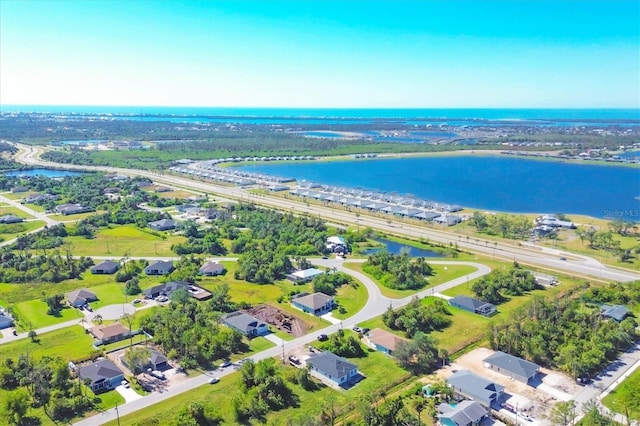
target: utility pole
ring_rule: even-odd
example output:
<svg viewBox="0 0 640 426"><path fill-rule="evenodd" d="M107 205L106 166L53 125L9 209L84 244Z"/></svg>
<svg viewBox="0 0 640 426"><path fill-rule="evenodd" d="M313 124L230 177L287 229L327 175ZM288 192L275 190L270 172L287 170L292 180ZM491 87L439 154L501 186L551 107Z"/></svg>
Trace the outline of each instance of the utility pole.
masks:
<svg viewBox="0 0 640 426"><path fill-rule="evenodd" d="M120 426L120 423L119 414L117 402L116 401L115 408L115 409L117 417L117 422L118 426Z"/></svg>

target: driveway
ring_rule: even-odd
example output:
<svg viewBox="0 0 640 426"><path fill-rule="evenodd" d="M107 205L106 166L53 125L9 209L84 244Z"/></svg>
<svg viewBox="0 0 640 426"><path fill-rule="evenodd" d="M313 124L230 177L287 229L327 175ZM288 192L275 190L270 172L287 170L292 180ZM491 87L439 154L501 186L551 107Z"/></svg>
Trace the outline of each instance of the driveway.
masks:
<svg viewBox="0 0 640 426"><path fill-rule="evenodd" d="M125 388L124 386L120 385L115 388L118 393L125 399L126 403L128 403L142 398L142 396L138 394L131 388Z"/></svg>
<svg viewBox="0 0 640 426"><path fill-rule="evenodd" d="M104 320L116 320L121 318L125 313L131 315L135 314L136 309L131 303L127 303L125 304L120 304L110 305L97 309L92 314L87 315L91 318L98 314L100 314Z"/></svg>
<svg viewBox="0 0 640 426"><path fill-rule="evenodd" d="M286 342L274 334L272 333L270 333L263 336L264 337L268 340L272 342L278 346L281 346Z"/></svg>

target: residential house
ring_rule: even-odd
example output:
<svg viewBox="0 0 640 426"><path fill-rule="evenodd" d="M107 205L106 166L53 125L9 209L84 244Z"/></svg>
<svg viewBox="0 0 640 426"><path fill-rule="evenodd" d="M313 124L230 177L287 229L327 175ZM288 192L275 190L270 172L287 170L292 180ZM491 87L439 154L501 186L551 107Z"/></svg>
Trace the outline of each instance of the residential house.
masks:
<svg viewBox="0 0 640 426"><path fill-rule="evenodd" d="M492 406L493 404L497 404L504 391L504 387L498 384L494 383L467 370L458 370L447 379L447 382L454 392L466 398L472 399L478 402L487 408Z"/></svg>
<svg viewBox="0 0 640 426"><path fill-rule="evenodd" d="M13 319L6 314L2 313L4 314L0 314L0 329L8 328L13 326Z"/></svg>
<svg viewBox="0 0 640 426"><path fill-rule="evenodd" d="M23 203L36 203L40 202L53 201L57 199L58 198L57 196L46 193L44 194L33 194L29 195L22 200Z"/></svg>
<svg viewBox="0 0 640 426"><path fill-rule="evenodd" d="M16 186L12 188L11 187L11 192L14 193L19 193L26 192L30 189L24 186Z"/></svg>
<svg viewBox="0 0 640 426"><path fill-rule="evenodd" d="M119 268L120 264L111 260L106 260L90 268L92 274L112 274L116 272Z"/></svg>
<svg viewBox="0 0 640 426"><path fill-rule="evenodd" d="M299 294L292 297L291 302L292 305L306 313L310 313L314 315L322 315L329 312L334 308L335 304L334 298L321 292L317 292L312 294L304 293Z"/></svg>
<svg viewBox="0 0 640 426"><path fill-rule="evenodd" d="M148 275L165 275L173 271L174 267L173 265L173 261L156 261L148 265L145 269L145 273Z"/></svg>
<svg viewBox="0 0 640 426"><path fill-rule="evenodd" d="M11 214L6 214L8 215L0 216L0 223L7 224L19 223L24 221L24 219L15 215Z"/></svg>
<svg viewBox="0 0 640 426"><path fill-rule="evenodd" d="M629 309L622 305L605 305L607 304L601 306L601 313L602 317L607 318L613 319L618 322L623 321L630 313Z"/></svg>
<svg viewBox="0 0 640 426"><path fill-rule="evenodd" d="M99 341L98 344L105 344L123 340L131 335L131 331L125 327L121 324L117 322L109 325L99 325L91 328L90 333Z"/></svg>
<svg viewBox="0 0 640 426"><path fill-rule="evenodd" d="M98 299L97 295L86 288L81 289L77 290L66 293L66 298L69 304L73 307L77 307L82 306L90 302L97 301Z"/></svg>
<svg viewBox="0 0 640 426"><path fill-rule="evenodd" d="M69 203L61 205L55 207L55 211L64 215L68 215L84 213L93 211L93 209L78 203Z"/></svg>
<svg viewBox="0 0 640 426"><path fill-rule="evenodd" d="M465 400L453 406L447 403L442 403L438 408L438 413L437 417L441 426L473 426L480 425L483 420L489 415L488 410L476 401Z"/></svg>
<svg viewBox="0 0 640 426"><path fill-rule="evenodd" d="M448 215L444 214L446 215L441 215L433 219L432 220L433 223L440 224L448 226L452 226L462 222L462 221L461 217L454 215Z"/></svg>
<svg viewBox="0 0 640 426"><path fill-rule="evenodd" d="M225 315L220 318L223 324L240 332L248 337L254 337L263 335L269 332L268 326L267 324L244 312L240 311L236 311Z"/></svg>
<svg viewBox="0 0 640 426"><path fill-rule="evenodd" d="M213 276L222 275L226 271L225 267L221 264L217 262L207 262L199 269L199 273L206 276Z"/></svg>
<svg viewBox="0 0 640 426"><path fill-rule="evenodd" d="M307 359L306 363L310 368L310 372L321 379L327 380L337 385L342 386L354 380L359 374L357 366L343 358L325 350L324 352L313 354Z"/></svg>
<svg viewBox="0 0 640 426"><path fill-rule="evenodd" d="M174 229L176 228L176 222L170 219L162 219L157 221L151 222L149 222L148 225L151 229L158 231L162 231Z"/></svg>
<svg viewBox="0 0 640 426"><path fill-rule="evenodd" d="M497 312L496 306L488 302L483 301L466 296L456 296L447 302L452 306L454 306L470 312L486 316L491 316Z"/></svg>
<svg viewBox="0 0 640 426"><path fill-rule="evenodd" d="M377 328L372 330L364 337L364 341L371 347L381 352L392 355L400 343L406 343L408 339L405 339L392 333L382 329Z"/></svg>
<svg viewBox="0 0 640 426"><path fill-rule="evenodd" d="M160 284L145 290L143 292L146 298L153 299L159 296L171 297L172 293L179 289L185 290L191 297L201 301L211 298L212 294L206 290L191 283L183 281L172 281Z"/></svg>
<svg viewBox="0 0 640 426"><path fill-rule="evenodd" d="M300 284L308 282L312 280L316 276L324 274L325 272L321 270L314 268L308 268L308 269L297 271L287 275L287 278L291 281L296 284Z"/></svg>
<svg viewBox="0 0 640 426"><path fill-rule="evenodd" d="M344 238L339 236L329 236L326 241L326 248L329 252L336 253L349 253L349 249L348 244Z"/></svg>
<svg viewBox="0 0 640 426"><path fill-rule="evenodd" d="M151 350L151 355L149 358L149 362L148 367L153 370L162 371L167 370L170 366L167 357L161 353L155 350Z"/></svg>
<svg viewBox="0 0 640 426"><path fill-rule="evenodd" d="M483 360L484 366L508 376L523 383L528 384L537 379L540 368L537 364L509 354L499 351L498 351Z"/></svg>
<svg viewBox="0 0 640 426"><path fill-rule="evenodd" d="M108 359L103 359L79 368L76 373L82 381L88 381L88 384L92 391L96 394L113 389L120 385L124 378L124 374L113 362Z"/></svg>
<svg viewBox="0 0 640 426"><path fill-rule="evenodd" d="M103 193L104 195L109 194L117 194L121 192L120 188L114 187L108 187L103 189Z"/></svg>

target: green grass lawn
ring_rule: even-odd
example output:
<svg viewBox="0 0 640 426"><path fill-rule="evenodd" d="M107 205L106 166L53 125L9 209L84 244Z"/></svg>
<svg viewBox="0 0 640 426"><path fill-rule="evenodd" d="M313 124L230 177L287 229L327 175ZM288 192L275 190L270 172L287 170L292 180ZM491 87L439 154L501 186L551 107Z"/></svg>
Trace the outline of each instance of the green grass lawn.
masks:
<svg viewBox="0 0 640 426"><path fill-rule="evenodd" d="M173 198L180 199L186 199L194 195L194 193L189 192L180 190L176 190L174 191L170 191L162 192L158 194L160 198L164 198L173 199Z"/></svg>
<svg viewBox="0 0 640 426"><path fill-rule="evenodd" d="M67 215L59 214L54 214L50 216L54 220L66 222L73 221L79 221L86 218L98 214L102 214L106 211L97 211L95 212L89 212L74 214Z"/></svg>
<svg viewBox="0 0 640 426"><path fill-rule="evenodd" d="M336 318L345 319L353 315L362 309L366 305L368 298L368 293L365 286L358 282L357 281L357 286L347 285L341 286L338 290L335 299L340 306L347 311L343 314L336 309L333 310L332 315Z"/></svg>
<svg viewBox="0 0 640 426"><path fill-rule="evenodd" d="M80 360L87 358L93 350L93 339L90 335L85 333L84 329L78 325L62 329L53 331L37 336L40 342L36 343L27 338L0 345L0 362L4 363L5 359L10 357L16 359L19 355L28 353L30 357L38 358L46 355L59 357L65 360L73 361Z"/></svg>
<svg viewBox="0 0 640 426"><path fill-rule="evenodd" d="M160 236L154 235L133 225L120 225L112 228L102 229L92 240L77 236L69 237L65 240L73 245L75 253L80 253L87 256L113 256L116 258L123 257L126 253L130 256L176 256L169 248L174 244L185 242L185 237L163 234L164 239Z"/></svg>
<svg viewBox="0 0 640 426"><path fill-rule="evenodd" d="M24 206L25 206L36 212L43 213L45 212L45 208L42 206L36 204L24 203L23 202ZM22 198L21 196L20 198Z"/></svg>
<svg viewBox="0 0 640 426"><path fill-rule="evenodd" d="M381 390L410 377L409 373L397 366L392 359L379 352L369 352L367 357L358 359L351 359L366 378L348 391L337 391L322 385L315 391L306 391L296 385L289 384L300 399L299 407L269 413L267 417L267 424L287 424L287 421L294 421L305 413L317 417L328 400L333 400L336 407L347 412L353 409L356 403L363 398L377 393ZM212 385L207 384L121 418L121 424L134 424L142 420L155 418L162 424L166 423L175 418L175 413L193 401L197 401L207 405L213 404L223 419L223 424L238 424L233 416L232 403L233 398L240 393L240 373L235 373L223 378L218 384ZM286 366L285 376L294 372L293 367ZM105 424L112 426L118 425L116 420Z"/></svg>
<svg viewBox="0 0 640 426"><path fill-rule="evenodd" d="M615 389L605 397L602 400L603 404L612 411L619 413L624 414L628 411L630 416L634 419L640 418L640 404L636 403L635 407L630 405L625 406L625 400L621 395L620 389L623 387L631 388L636 390L635 395L637 398L637 393L640 388L640 369L637 369Z"/></svg>
<svg viewBox="0 0 640 426"><path fill-rule="evenodd" d="M30 215L25 212L24 211L12 206L4 205L0 202L0 216L8 215L10 214L26 219L30 219L34 217Z"/></svg>
<svg viewBox="0 0 640 426"><path fill-rule="evenodd" d="M129 347L133 342L133 345L146 342L149 339L143 334L140 334L133 336L133 339L127 338L123 340L105 345L99 346L99 349L107 352L122 348ZM126 327L129 327L125 324L122 324Z"/></svg>
<svg viewBox="0 0 640 426"><path fill-rule="evenodd" d="M56 324L81 318L81 315L76 308L68 308L62 309L59 316L47 315L48 305L40 299L36 299L19 303L13 306L17 318L19 318L19 323L24 329L28 329L30 325L34 329L50 326Z"/></svg>
<svg viewBox="0 0 640 426"><path fill-rule="evenodd" d="M16 193L10 192L3 192L2 195L3 196L11 200L18 200L26 197L29 195L34 194L36 193L32 191L29 191L25 192L20 192Z"/></svg>
<svg viewBox="0 0 640 426"><path fill-rule="evenodd" d="M46 224L44 221L37 220L31 221L18 223L14 224L0 224L0 241L7 241L17 237L22 234L44 227Z"/></svg>
<svg viewBox="0 0 640 426"><path fill-rule="evenodd" d="M423 288L416 290L403 290L391 289L382 285L373 277L362 270L362 264L345 262L343 265L348 268L365 274L377 284L382 294L387 297L394 298L403 298L412 295L436 285L464 276L477 270L477 268L466 265L431 265L433 269L433 275L427 278L429 283Z"/></svg>

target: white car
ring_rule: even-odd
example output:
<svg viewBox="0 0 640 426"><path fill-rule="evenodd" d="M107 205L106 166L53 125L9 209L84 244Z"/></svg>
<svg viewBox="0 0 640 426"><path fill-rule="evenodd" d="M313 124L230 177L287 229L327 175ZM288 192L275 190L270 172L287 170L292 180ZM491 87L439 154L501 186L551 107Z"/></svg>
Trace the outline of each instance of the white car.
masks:
<svg viewBox="0 0 640 426"><path fill-rule="evenodd" d="M220 378L218 377L213 377L207 382L210 384L215 384L219 382L220 380Z"/></svg>
<svg viewBox="0 0 640 426"><path fill-rule="evenodd" d="M122 379L121 384L124 388L130 388L130 385L128 381L127 380L123 380Z"/></svg>

